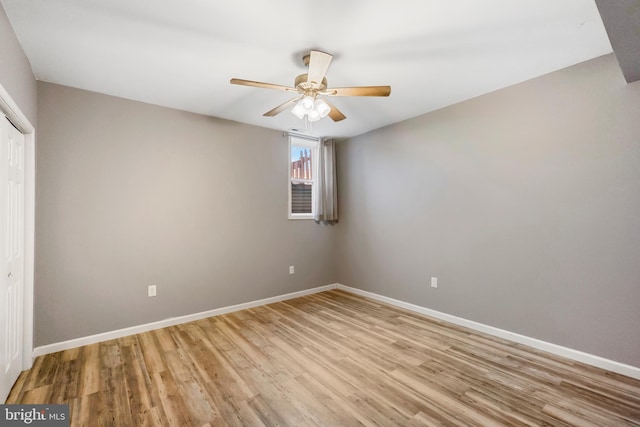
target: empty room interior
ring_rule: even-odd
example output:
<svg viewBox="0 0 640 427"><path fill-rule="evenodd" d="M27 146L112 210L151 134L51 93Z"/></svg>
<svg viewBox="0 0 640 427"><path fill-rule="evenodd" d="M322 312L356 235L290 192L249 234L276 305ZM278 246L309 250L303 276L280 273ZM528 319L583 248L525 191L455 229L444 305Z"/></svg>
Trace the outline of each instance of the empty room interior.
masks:
<svg viewBox="0 0 640 427"><path fill-rule="evenodd" d="M449 426L640 426L640 0L506 1L310 1L168 2L164 1L0 0L0 125L2 172L0 215L3 251L0 328L0 388L5 420L34 405L58 405L69 425L106 426L261 426Z"/></svg>

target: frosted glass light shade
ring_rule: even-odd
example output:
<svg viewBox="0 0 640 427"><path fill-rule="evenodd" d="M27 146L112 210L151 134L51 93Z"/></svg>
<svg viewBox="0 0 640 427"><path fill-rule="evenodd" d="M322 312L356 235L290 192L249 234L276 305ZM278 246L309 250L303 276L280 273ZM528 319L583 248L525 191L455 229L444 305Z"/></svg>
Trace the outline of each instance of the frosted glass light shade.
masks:
<svg viewBox="0 0 640 427"><path fill-rule="evenodd" d="M308 112L312 110L314 106L314 98L310 96L306 96L301 100L302 105L305 109Z"/></svg>
<svg viewBox="0 0 640 427"><path fill-rule="evenodd" d="M306 113L306 111L302 104L304 100L301 100L294 106L291 112L297 117L300 119L303 119Z"/></svg>
<svg viewBox="0 0 640 427"><path fill-rule="evenodd" d="M314 110L312 110L308 113L308 117L309 121L313 122L317 121L321 119L321 117L318 111Z"/></svg>
<svg viewBox="0 0 640 427"><path fill-rule="evenodd" d="M315 111L317 111L321 119L327 116L331 110L331 109L327 103L323 100L321 99L317 99L315 105Z"/></svg>

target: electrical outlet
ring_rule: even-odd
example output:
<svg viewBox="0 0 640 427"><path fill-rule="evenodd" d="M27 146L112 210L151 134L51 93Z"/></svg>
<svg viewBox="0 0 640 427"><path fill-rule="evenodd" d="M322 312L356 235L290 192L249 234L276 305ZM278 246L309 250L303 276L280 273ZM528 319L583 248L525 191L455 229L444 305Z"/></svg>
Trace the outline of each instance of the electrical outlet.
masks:
<svg viewBox="0 0 640 427"><path fill-rule="evenodd" d="M295 273L295 267L293 266L289 266L289 274L292 275Z"/></svg>
<svg viewBox="0 0 640 427"><path fill-rule="evenodd" d="M151 285L149 286L148 287L148 297L155 297L157 294L157 290L156 285Z"/></svg>
<svg viewBox="0 0 640 427"><path fill-rule="evenodd" d="M431 287L433 288L437 288L438 286L438 281L437 277L431 277Z"/></svg>

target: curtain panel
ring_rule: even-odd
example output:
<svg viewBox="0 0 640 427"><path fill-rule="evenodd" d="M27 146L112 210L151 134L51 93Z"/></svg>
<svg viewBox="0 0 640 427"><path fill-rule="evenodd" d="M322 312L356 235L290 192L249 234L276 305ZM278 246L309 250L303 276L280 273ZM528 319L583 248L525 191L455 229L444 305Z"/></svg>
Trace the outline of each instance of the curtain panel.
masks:
<svg viewBox="0 0 640 427"><path fill-rule="evenodd" d="M337 191L335 141L332 139L323 140L319 142L319 162L317 178L316 205L316 209L314 219L318 222L336 222L338 219L338 212Z"/></svg>

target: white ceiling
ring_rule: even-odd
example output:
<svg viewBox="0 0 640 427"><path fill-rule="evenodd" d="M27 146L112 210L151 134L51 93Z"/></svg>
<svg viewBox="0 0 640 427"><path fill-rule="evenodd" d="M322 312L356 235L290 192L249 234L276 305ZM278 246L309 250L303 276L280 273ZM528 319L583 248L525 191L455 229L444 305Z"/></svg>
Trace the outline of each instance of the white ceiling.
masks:
<svg viewBox="0 0 640 427"><path fill-rule="evenodd" d="M336 124L327 118L313 124L313 135L344 137L357 135L611 52L611 47L594 0L319 0L230 0L0 0L30 61L36 79L280 130L303 127L303 122L287 111L271 119L261 114L292 97L290 93L228 84L232 77L292 86L295 76L305 72L301 57L312 48L335 55L327 75L329 86L392 85L390 98L331 98L333 102L348 118Z"/></svg>

